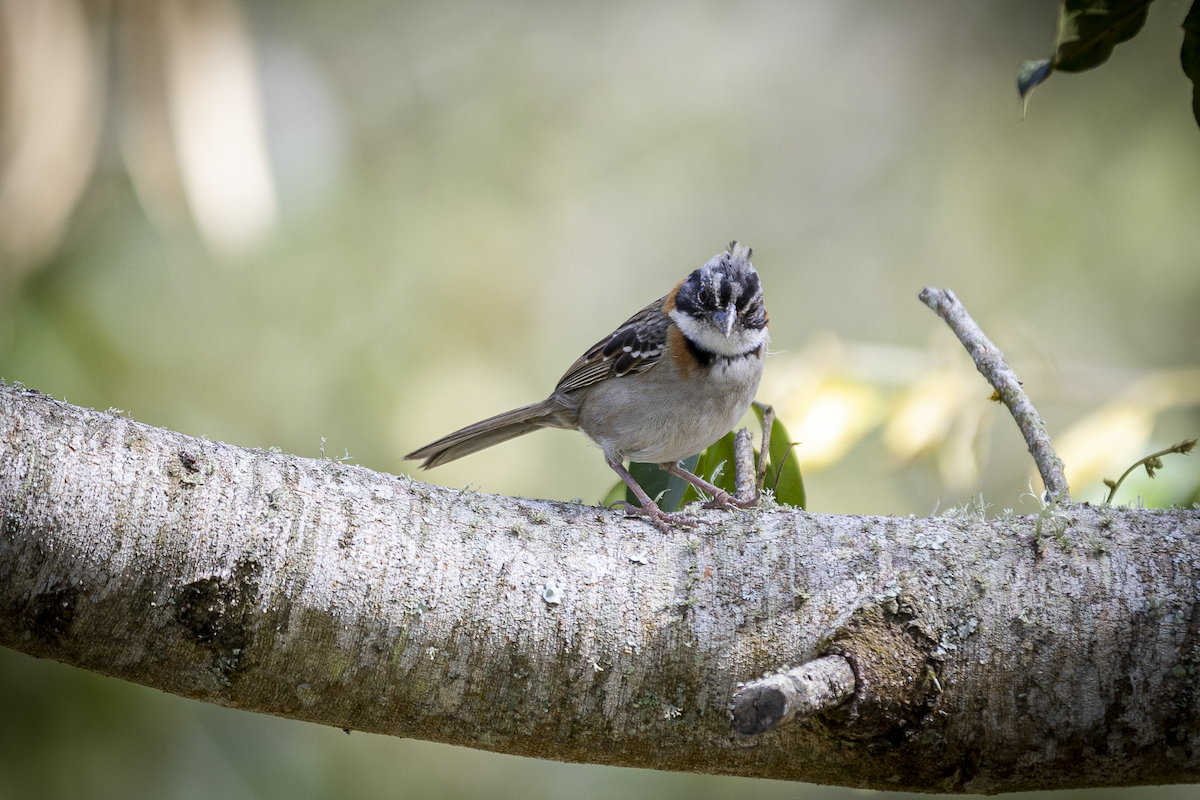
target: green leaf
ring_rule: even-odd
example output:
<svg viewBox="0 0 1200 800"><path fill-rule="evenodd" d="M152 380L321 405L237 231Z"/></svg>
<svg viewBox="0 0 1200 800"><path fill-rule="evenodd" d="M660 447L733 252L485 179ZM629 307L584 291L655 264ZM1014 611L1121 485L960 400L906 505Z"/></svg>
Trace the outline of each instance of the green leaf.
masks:
<svg viewBox="0 0 1200 800"><path fill-rule="evenodd" d="M731 431L704 451L700 456L693 473L733 495L736 491L736 483L734 445L735 434ZM682 505L702 499L699 491L688 483L688 489Z"/></svg>
<svg viewBox="0 0 1200 800"><path fill-rule="evenodd" d="M1059 27L1053 66L1057 71L1076 72L1091 69L1106 62L1117 45L1134 37L1143 27L1148 15L1148 7L1152 0L1065 0L1060 11Z"/></svg>
<svg viewBox="0 0 1200 800"><path fill-rule="evenodd" d="M793 450L793 441L781 421L776 417L772 430L766 474L765 488L772 488L777 502L802 508L806 508L806 494L797 457ZM762 411L755 405L754 410L761 424L763 420Z"/></svg>
<svg viewBox="0 0 1200 800"><path fill-rule="evenodd" d="M1183 70L1187 76L1193 83L1193 113L1198 125L1200 125L1200 0L1195 0L1182 26L1185 32L1181 54L1181 62Z"/></svg>
<svg viewBox="0 0 1200 800"><path fill-rule="evenodd" d="M662 511L672 512L678 510L681 506L685 494L691 485L680 478L670 475L655 464L636 462L630 462L629 471L633 477L652 499L658 498L657 504ZM618 501L623 500L633 506L642 506L631 490L619 479L606 495L603 502L606 506ZM683 461L682 466L690 471L694 471L700 455L695 455Z"/></svg>
<svg viewBox="0 0 1200 800"><path fill-rule="evenodd" d="M1078 72L1094 68L1106 62L1117 45L1132 38L1142 29L1148 15L1148 6L1154 0L1063 0L1060 9L1054 55L1051 59L1025 62L1018 70L1018 89L1024 106L1032 90L1046 80L1053 71Z"/></svg>

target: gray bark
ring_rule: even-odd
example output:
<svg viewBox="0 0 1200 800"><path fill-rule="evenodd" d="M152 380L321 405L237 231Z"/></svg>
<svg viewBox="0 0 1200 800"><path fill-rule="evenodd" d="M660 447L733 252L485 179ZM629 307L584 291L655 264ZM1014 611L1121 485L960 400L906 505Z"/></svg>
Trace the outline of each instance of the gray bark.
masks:
<svg viewBox="0 0 1200 800"><path fill-rule="evenodd" d="M1031 517L927 519L817 515L777 508L704 512L702 528L663 535L651 525L599 508L451 490L356 467L204 441L58 402L30 390L0 386L0 645L200 700L331 725L552 759L932 792L980 792L1195 781L1200 774L1200 716L1196 690L1200 655L1200 511L1139 511L1066 504ZM855 671L854 695L835 709L750 737L732 732L729 705L739 685L827 654L843 656Z"/></svg>

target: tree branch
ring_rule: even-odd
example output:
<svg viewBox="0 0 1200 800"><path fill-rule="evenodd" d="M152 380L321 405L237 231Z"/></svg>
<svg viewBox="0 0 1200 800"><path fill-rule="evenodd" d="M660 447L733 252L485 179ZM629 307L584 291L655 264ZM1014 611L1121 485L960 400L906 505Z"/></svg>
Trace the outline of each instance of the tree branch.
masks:
<svg viewBox="0 0 1200 800"><path fill-rule="evenodd" d="M1072 502L1063 470L1063 463L1055 451L1042 419L1024 392L1019 381L1000 350L988 339L951 290L926 287L918 297L948 324L967 350L980 372L995 389L998 397L1007 406L1021 430L1048 493L1063 503Z"/></svg>
<svg viewBox="0 0 1200 800"><path fill-rule="evenodd" d="M1200 717L1195 692L1200 668L1200 513L1067 506L1039 556L1031 548L1039 518L917 519L817 515L775 508L701 512L702 528L668 533L600 508L455 491L356 467L209 442L62 403L35 392L0 386L0 645L204 701L341 727L562 760L919 791L988 792L1125 784L1195 782L1200 775ZM729 708L739 684L826 655L846 661L854 675L853 693L837 706L754 737L733 732Z"/></svg>

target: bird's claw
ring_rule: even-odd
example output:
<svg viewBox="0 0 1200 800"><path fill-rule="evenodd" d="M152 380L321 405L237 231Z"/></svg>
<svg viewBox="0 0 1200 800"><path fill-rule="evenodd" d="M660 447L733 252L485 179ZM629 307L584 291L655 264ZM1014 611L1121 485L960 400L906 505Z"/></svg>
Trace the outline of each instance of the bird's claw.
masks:
<svg viewBox="0 0 1200 800"><path fill-rule="evenodd" d="M664 533L672 533L672 526L688 528L694 528L699 526L700 520L696 517L687 514L666 512L653 505L643 508L624 501L618 501L609 507L622 510L628 516L636 516L646 518Z"/></svg>
<svg viewBox="0 0 1200 800"><path fill-rule="evenodd" d="M719 494L715 494L711 499L703 504L701 508L708 509L750 508L758 505L759 499L758 495L748 500L742 500L722 490Z"/></svg>

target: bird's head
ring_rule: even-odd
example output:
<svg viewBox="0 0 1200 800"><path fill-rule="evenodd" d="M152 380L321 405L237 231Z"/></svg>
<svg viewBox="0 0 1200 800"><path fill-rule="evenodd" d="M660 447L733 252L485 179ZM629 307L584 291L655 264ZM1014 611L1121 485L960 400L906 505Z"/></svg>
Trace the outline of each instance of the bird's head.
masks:
<svg viewBox="0 0 1200 800"><path fill-rule="evenodd" d="M763 301L763 292L758 274L750 261L751 249L736 242L731 242L727 251L714 257L702 267L691 273L678 288L670 315L686 336L703 349L725 356L736 356L757 350L766 341L768 316Z"/></svg>

